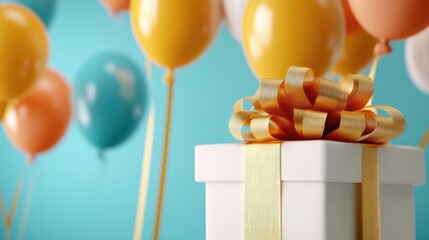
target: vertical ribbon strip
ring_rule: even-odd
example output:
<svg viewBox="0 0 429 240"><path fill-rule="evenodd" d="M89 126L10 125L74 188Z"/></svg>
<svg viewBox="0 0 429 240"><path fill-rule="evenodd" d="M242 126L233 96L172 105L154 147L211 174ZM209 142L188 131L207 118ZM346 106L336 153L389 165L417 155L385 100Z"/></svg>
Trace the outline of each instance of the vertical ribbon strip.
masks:
<svg viewBox="0 0 429 240"><path fill-rule="evenodd" d="M379 171L378 150L378 146L366 145L362 145L362 189L361 196L362 212L361 210L362 218L361 216L362 224L362 240L381 240L380 221L380 202L379 179Z"/></svg>
<svg viewBox="0 0 429 240"><path fill-rule="evenodd" d="M244 170L244 230L245 240L260 240L264 239L277 240L282 240L281 215L281 162L280 143L271 143L267 144L246 144L244 150L245 155Z"/></svg>

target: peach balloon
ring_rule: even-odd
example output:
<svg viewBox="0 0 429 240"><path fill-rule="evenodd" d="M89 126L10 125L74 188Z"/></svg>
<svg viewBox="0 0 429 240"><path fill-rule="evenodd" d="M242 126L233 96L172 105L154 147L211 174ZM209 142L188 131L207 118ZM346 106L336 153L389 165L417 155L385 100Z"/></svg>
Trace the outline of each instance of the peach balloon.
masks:
<svg viewBox="0 0 429 240"><path fill-rule="evenodd" d="M71 97L70 88L66 81L57 73L50 69L47 69L37 83L34 89L27 96L23 98L14 106L9 110L4 121L4 127L8 137L15 146L28 154L30 162L34 156L51 148L62 138L68 126L72 114Z"/></svg>
<svg viewBox="0 0 429 240"><path fill-rule="evenodd" d="M377 55L391 52L391 49L388 43L389 40L394 40L403 39L413 35L422 30L429 24L429 0L348 0L351 9L359 24L370 34L380 39L380 43L375 47L374 51Z"/></svg>

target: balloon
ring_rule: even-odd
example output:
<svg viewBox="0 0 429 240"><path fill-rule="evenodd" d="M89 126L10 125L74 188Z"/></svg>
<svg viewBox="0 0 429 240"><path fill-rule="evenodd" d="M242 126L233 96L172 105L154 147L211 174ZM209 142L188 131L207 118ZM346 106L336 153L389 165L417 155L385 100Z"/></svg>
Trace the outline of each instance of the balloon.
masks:
<svg viewBox="0 0 429 240"><path fill-rule="evenodd" d="M312 0L284 0L280 1L262 0L251 0L246 9L243 21L243 47L248 63L259 79L268 78L283 78L286 74L287 69L292 65L309 67L313 69L316 75L321 76L331 68L338 58L341 51L345 32L344 17L339 2L330 0L326 1Z"/></svg>
<svg viewBox="0 0 429 240"><path fill-rule="evenodd" d="M333 70L336 73L341 74L354 73L359 71L366 67L370 63L373 58L373 51L374 47L377 43L377 39L370 35L362 29L359 29L354 32L346 35L345 42L343 48L342 53L337 62Z"/></svg>
<svg viewBox="0 0 429 240"><path fill-rule="evenodd" d="M359 29L361 29L361 27L354 16L352 12L348 3L348 0L341 0L341 4L343 8L344 13L346 22L346 33L349 34L354 32Z"/></svg>
<svg viewBox="0 0 429 240"><path fill-rule="evenodd" d="M227 23L229 29L233 37L240 43L242 42L242 25L244 12L248 2L248 0L222 0L223 2L223 6L225 15L225 19Z"/></svg>
<svg viewBox="0 0 429 240"><path fill-rule="evenodd" d="M27 96L23 98L15 105L11 108L6 116L4 123L4 127L8 137L15 146L28 154L30 163L33 160L34 156L51 148L58 143L66 131L71 117L71 95L70 88L64 78L54 71L50 69L46 70L37 83L35 87Z"/></svg>
<svg viewBox="0 0 429 240"><path fill-rule="evenodd" d="M31 89L45 69L48 56L48 38L43 24L40 20L33 12L22 6L14 4L0 4L0 100L9 101L22 95Z"/></svg>
<svg viewBox="0 0 429 240"><path fill-rule="evenodd" d="M97 147L101 152L105 149L118 145L127 139L137 127L146 109L147 91L144 77L140 72L137 66L128 58L120 54L108 52L94 56L85 63L79 71L74 82L74 104L77 124L84 136L89 142Z"/></svg>
<svg viewBox="0 0 429 240"><path fill-rule="evenodd" d="M119 13L123 11L127 11L129 10L130 0L100 0L100 3L106 7L111 13L112 15L116 15Z"/></svg>
<svg viewBox="0 0 429 240"><path fill-rule="evenodd" d="M388 43L389 40L403 39L413 35L422 30L429 24L429 0L348 0L352 11L359 23L368 33L380 39L380 42L374 50L377 55L391 52L391 49Z"/></svg>
<svg viewBox="0 0 429 240"><path fill-rule="evenodd" d="M405 60L408 72L412 81L418 89L425 93L429 95L429 28L428 28L414 36L407 39L405 43Z"/></svg>
<svg viewBox="0 0 429 240"><path fill-rule="evenodd" d="M171 70L189 63L198 57L208 46L213 39L218 30L221 17L220 5L218 0L183 0L179 1L175 0L133 0L131 4L131 21L135 38L148 56L159 64Z"/></svg>
<svg viewBox="0 0 429 240"><path fill-rule="evenodd" d="M53 17L55 9L57 3L56 0L0 0L0 3L14 3L23 5L29 8L35 13L38 15L45 25L45 26L49 26Z"/></svg>

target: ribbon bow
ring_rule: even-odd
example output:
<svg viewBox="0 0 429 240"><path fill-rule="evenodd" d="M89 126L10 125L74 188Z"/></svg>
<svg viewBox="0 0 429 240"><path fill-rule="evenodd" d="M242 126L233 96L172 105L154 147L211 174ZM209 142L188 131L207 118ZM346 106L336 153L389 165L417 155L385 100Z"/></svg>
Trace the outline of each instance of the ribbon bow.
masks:
<svg viewBox="0 0 429 240"><path fill-rule="evenodd" d="M237 101L234 107L234 113L229 124L230 133L238 140L249 142L260 142L290 140L325 139L349 142L359 142L377 144L383 144L400 135L405 130L405 120L400 111L388 106L365 106L373 95L374 84L372 79L362 74L348 74L339 83L314 76L313 71L309 68L291 66L288 71L285 79L266 79L262 80L259 88L254 97L246 97ZM253 106L252 110L244 110L243 101L250 101ZM386 112L388 116L381 116L376 114L374 108Z"/></svg>

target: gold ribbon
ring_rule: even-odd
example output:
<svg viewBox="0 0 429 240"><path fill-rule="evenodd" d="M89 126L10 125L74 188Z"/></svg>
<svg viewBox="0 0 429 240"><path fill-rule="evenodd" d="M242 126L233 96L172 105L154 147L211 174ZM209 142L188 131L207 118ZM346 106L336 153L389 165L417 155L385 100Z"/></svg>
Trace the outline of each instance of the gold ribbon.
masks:
<svg viewBox="0 0 429 240"><path fill-rule="evenodd" d="M388 106L366 106L372 97L374 89L374 84L372 78L359 74L350 74L344 77L339 83L321 78L315 78L311 69L300 67L291 67L288 71L285 79L265 79L261 81L260 87L254 96L241 99L234 105L234 113L230 121L229 128L231 133L236 139L250 143L260 144L245 144L244 213L245 240L262 239L281 239L281 190L280 167L280 143L268 144L285 140L326 139L339 141L378 144L383 144L400 135L405 130L405 120L400 111ZM362 226L361 237L365 240L380 240L380 209L378 161L378 153L377 146L365 144L362 147ZM244 110L243 105L244 101L249 101L252 105L252 110ZM376 114L376 109L383 110L389 116L381 116Z"/></svg>
<svg viewBox="0 0 429 240"><path fill-rule="evenodd" d="M367 102L371 99L374 89L373 79L361 74L350 74L344 77L339 83L321 78L315 78L311 69L299 67L291 67L287 73L286 79L263 79L255 97L247 97L240 100L234 105L234 113L230 121L229 128L232 135L239 140L249 142L261 142L287 140L324 139L350 142L358 142L378 144L383 144L400 135L405 130L405 120L400 111L388 106L366 106ZM253 110L244 110L242 106L244 101L252 102ZM374 109L383 110L389 116L380 116L374 113ZM242 131L248 127L249 131Z"/></svg>
<svg viewBox="0 0 429 240"><path fill-rule="evenodd" d="M361 228L362 237L359 239L368 240L381 240L380 217L380 203L379 180L379 171L378 150L377 146L366 145L362 145L362 173L361 196Z"/></svg>

